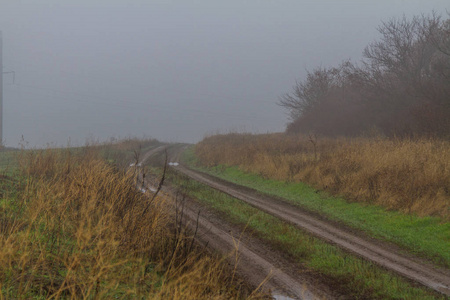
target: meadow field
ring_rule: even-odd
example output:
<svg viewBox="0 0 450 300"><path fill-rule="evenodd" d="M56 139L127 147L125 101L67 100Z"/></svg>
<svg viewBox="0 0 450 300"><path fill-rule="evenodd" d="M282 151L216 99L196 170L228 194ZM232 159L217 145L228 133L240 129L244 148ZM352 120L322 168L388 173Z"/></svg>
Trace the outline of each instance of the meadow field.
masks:
<svg viewBox="0 0 450 300"><path fill-rule="evenodd" d="M388 209L421 216L435 216L447 221L450 217L450 142L446 140L430 139L344 138L325 138L314 136L280 134L259 135L245 134L232 134L209 136L195 146L195 153L201 165L209 167L216 166L237 166L241 171L257 174L265 178L290 182L304 182L319 190L323 190L335 195L343 196L348 201L379 205Z"/></svg>
<svg viewBox="0 0 450 300"><path fill-rule="evenodd" d="M135 187L136 174L131 170L121 169L118 159L129 159L135 155L138 143L134 142L121 142L114 145L93 146L71 149L23 150L0 152L2 167L0 175L0 299L198 299L225 299L258 298L262 296L253 292L244 284L232 278L232 269L225 265L220 257L213 256L192 244L193 236L186 231L179 231L169 204L171 200L164 196L157 197L152 201ZM150 143L141 145L142 149L154 146Z"/></svg>

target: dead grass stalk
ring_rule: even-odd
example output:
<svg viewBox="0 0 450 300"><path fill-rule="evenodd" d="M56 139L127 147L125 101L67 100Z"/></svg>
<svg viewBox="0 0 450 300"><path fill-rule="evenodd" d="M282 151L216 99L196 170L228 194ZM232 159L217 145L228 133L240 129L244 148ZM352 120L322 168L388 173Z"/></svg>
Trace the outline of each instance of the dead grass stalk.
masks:
<svg viewBox="0 0 450 300"><path fill-rule="evenodd" d="M230 134L207 137L194 148L202 163L207 166L227 165L236 166L245 171L256 173L271 179L308 183L318 189L325 190L337 195L341 195L350 200L381 205L387 208L424 216L439 216L449 220L450 182L450 142L445 140L429 139L341 138L330 139L295 135L275 134L254 135L250 134Z"/></svg>

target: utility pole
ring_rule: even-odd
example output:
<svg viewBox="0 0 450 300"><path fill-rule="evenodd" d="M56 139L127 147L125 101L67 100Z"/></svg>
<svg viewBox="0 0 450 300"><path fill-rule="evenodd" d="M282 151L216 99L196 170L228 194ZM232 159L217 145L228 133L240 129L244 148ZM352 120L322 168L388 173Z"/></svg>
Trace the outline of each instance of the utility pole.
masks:
<svg viewBox="0 0 450 300"><path fill-rule="evenodd" d="M2 50L3 47L2 42L2 31L0 31L0 148L2 147L3 143L3 66L2 59L3 55Z"/></svg>
<svg viewBox="0 0 450 300"><path fill-rule="evenodd" d="M2 147L3 143L3 74L7 74L12 73L14 77L13 78L13 83L14 85L15 77L15 72L13 71L3 72L3 65L2 60L3 56L2 49L3 51L2 36L2 31L0 31L0 148Z"/></svg>

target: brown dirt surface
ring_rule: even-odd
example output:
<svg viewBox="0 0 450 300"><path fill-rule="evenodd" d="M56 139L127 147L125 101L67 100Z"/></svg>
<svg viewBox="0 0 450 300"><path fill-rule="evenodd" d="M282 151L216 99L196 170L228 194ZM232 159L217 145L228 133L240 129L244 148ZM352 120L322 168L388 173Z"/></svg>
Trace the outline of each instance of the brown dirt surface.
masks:
<svg viewBox="0 0 450 300"><path fill-rule="evenodd" d="M264 291L287 296L297 299L334 299L340 297L331 292L327 287L323 285L310 274L304 273L297 267L295 263L284 257L277 251L269 247L238 226L232 225L219 216L216 212L209 210L194 200L186 199L184 211L185 217L185 223L193 231L197 231L196 238L199 243L225 255L229 265L236 270L237 275L254 287L262 286Z"/></svg>

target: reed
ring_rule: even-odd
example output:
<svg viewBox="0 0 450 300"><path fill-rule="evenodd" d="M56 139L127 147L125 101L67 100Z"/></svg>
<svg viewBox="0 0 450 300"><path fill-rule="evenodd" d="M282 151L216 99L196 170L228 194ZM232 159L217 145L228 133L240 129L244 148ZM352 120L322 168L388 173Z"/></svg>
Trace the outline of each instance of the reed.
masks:
<svg viewBox="0 0 450 300"><path fill-rule="evenodd" d="M347 200L380 205L387 208L421 216L436 216L449 220L450 182L450 142L445 140L431 139L388 139L379 137L375 138L318 138L314 136L290 135L281 134L258 135L246 134L228 134L208 137L195 146L195 152L201 164L205 166L216 166L220 165L237 166L243 171L255 173L267 178L292 182L305 182L320 190L325 190L335 195L344 196Z"/></svg>

